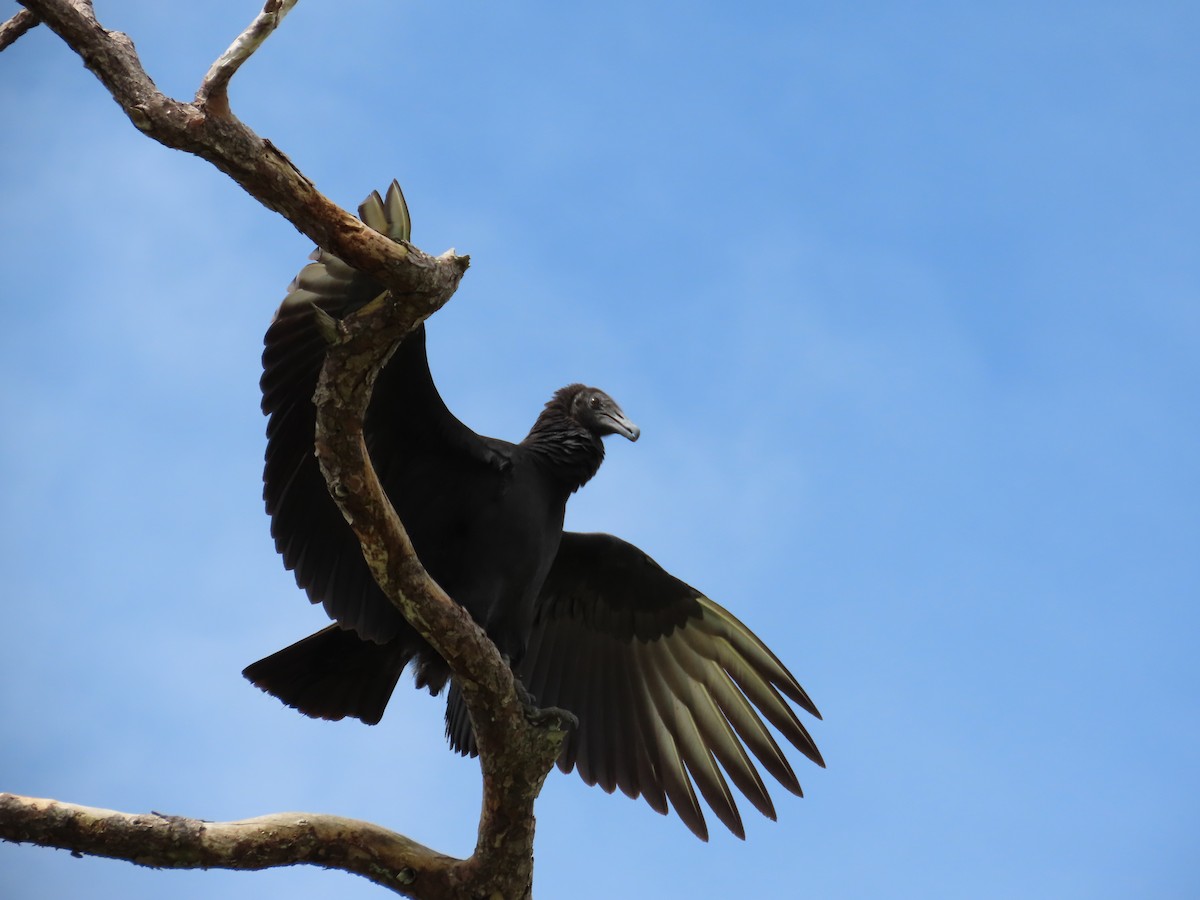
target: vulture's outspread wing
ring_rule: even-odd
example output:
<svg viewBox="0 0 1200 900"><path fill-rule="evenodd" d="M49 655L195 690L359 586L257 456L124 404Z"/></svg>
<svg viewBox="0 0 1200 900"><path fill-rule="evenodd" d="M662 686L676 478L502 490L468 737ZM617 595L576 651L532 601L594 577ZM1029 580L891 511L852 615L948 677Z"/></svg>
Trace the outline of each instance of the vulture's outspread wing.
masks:
<svg viewBox="0 0 1200 900"><path fill-rule="evenodd" d="M269 416L263 493L277 549L313 603L322 602L330 616L365 639L380 643L407 634L416 635L378 588L364 562L359 543L329 496L314 453L315 415L312 399L327 345L322 329L374 299L383 291L377 282L319 248L293 282L265 337L262 410ZM403 341L377 382L365 425L371 455L384 487L408 527L423 562L436 564L434 548L422 548L422 532L444 533L437 510L450 510L467 517L498 490L510 445L477 435L450 413L435 388L426 359L424 327L419 327ZM359 209L363 222L394 240L409 240L408 212L395 183L384 201L374 192Z"/></svg>
<svg viewBox="0 0 1200 900"><path fill-rule="evenodd" d="M579 726L570 734L557 764L565 773L575 767L586 782L644 799L660 813L666 813L668 800L696 836L707 839L707 827L692 782L721 821L739 837L745 837L740 815L721 768L762 814L775 819L773 804L747 749L790 792L802 794L796 775L760 717L764 717L805 756L824 766L815 744L785 697L819 719L818 711L801 686L763 642L727 611L663 569L641 550L610 535L564 532L557 557L541 592L533 632L518 674L540 705L566 708L578 716Z"/></svg>

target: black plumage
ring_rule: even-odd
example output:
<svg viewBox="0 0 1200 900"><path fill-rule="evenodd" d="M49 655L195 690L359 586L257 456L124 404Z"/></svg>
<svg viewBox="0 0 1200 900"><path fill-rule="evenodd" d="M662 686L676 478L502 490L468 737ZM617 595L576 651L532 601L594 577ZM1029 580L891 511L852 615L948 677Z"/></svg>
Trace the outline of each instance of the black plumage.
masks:
<svg viewBox="0 0 1200 900"><path fill-rule="evenodd" d="M730 613L667 572L637 548L610 535L563 532L566 500L596 473L604 457L603 437L615 433L636 441L639 431L601 390L576 384L557 390L519 445L477 435L452 415L439 396L428 369L423 325L405 339L379 375L364 426L373 463L428 572L488 633L539 705L562 707L579 717L557 763L565 773L576 767L586 782L644 799L661 814L671 805L695 834L707 839L707 826L693 784L721 821L740 838L745 832L725 774L764 816L776 814L754 759L792 793L802 794L796 776L759 714L803 754L823 766L820 754L790 703L820 717L804 690L768 648ZM384 596L365 565L356 539L327 492L313 453L314 412L311 400L325 349L320 319L343 317L381 293L377 283L319 249L293 283L264 339L263 410L269 416L264 495L277 548L313 603L321 602L335 624L246 668L250 681L309 716L378 722L402 671L411 664L418 685L438 694L450 679L449 669ZM384 200L374 193L359 210L366 224L396 240L409 238L408 213L395 183ZM459 752L475 753L473 733L461 696L450 686L446 716L448 739Z"/></svg>

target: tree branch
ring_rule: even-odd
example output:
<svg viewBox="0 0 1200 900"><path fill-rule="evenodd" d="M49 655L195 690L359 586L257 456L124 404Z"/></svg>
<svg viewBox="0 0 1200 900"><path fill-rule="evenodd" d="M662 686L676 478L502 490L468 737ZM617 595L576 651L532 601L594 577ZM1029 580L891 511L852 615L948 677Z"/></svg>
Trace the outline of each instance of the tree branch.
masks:
<svg viewBox="0 0 1200 900"><path fill-rule="evenodd" d="M228 83L241 65L248 59L278 26L295 5L298 0L266 0L263 10L248 27L214 63L205 76L196 95L196 103L211 110L221 103L225 113L229 114L227 91Z"/></svg>
<svg viewBox="0 0 1200 900"><path fill-rule="evenodd" d="M368 822L324 814L282 813L229 822L211 822L156 813L134 814L0 792L0 838L124 860L156 868L214 868L252 870L305 863L357 874L398 893L436 899L458 897L454 868L460 861L437 853L409 839Z"/></svg>
<svg viewBox="0 0 1200 900"><path fill-rule="evenodd" d="M140 131L166 146L200 156L225 173L264 206L279 213L313 241L398 293L420 289L430 276L433 258L410 246L387 240L321 194L284 154L237 119L223 102L210 108L201 103L184 103L162 94L144 70L132 41L124 33L107 31L99 24L87 0L23 0L24 5L76 52ZM466 257L448 256L436 264L442 268L464 270L470 262ZM409 259L414 255L424 258L424 264Z"/></svg>
<svg viewBox="0 0 1200 900"><path fill-rule="evenodd" d="M27 9L22 9L9 19L0 25L0 51L5 49L39 23L37 17Z"/></svg>
<svg viewBox="0 0 1200 900"><path fill-rule="evenodd" d="M392 348L415 325L414 310L423 304L408 305L408 298L375 301L338 323L336 342L328 349L315 396L317 412L317 455L335 501L360 539L366 561L378 583L414 627L450 665L474 723L483 776L484 802L475 854L465 864L483 878L490 872L522 873L521 878L532 879L533 804L566 736L562 723L531 725L516 694L514 676L482 629L424 571L397 514L385 495L367 453L362 424L376 375L386 360L379 348ZM511 889L499 891L501 896L512 896Z"/></svg>
<svg viewBox="0 0 1200 900"><path fill-rule="evenodd" d="M192 104L162 95L145 71L128 36L101 27L88 0L21 0L78 54L140 131L163 144L203 157L321 246L380 281L389 291L335 326L317 390L317 452L331 492L362 543L364 555L381 587L418 631L445 659L454 673L475 726L483 774L484 796L476 851L469 860L451 860L379 827L326 816L281 815L230 823L131 815L5 795L0 806L0 836L126 859L153 866L254 868L303 862L350 870L416 898L530 896L532 879L533 804L565 736L561 727L531 726L516 695L513 675L489 639L425 572L369 461L361 425L377 374L406 333L450 300L470 261L451 252L435 258L409 244L390 241L332 203L280 151L245 126L230 112L225 91L229 80L296 0L268 0L263 12L208 71Z"/></svg>

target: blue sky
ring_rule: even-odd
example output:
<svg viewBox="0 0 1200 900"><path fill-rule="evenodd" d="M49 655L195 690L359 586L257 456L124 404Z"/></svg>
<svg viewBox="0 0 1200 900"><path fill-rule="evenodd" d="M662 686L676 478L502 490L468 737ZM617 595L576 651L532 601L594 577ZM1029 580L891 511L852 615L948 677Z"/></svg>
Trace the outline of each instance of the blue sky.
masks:
<svg viewBox="0 0 1200 900"><path fill-rule="evenodd" d="M829 770L796 760L806 799L777 794L780 822L747 817L748 840L695 841L679 822L555 773L540 799L536 881L539 897L798 895L817 897L1196 897L1200 584L1200 255L1200 59L1194 51L1200 12L1190 3L645 4L327 3L305 0L233 83L234 109L347 208L397 177L410 198L416 243L434 254L454 245L474 262L456 298L430 323L431 366L449 406L478 432L519 439L554 388L577 379L606 388L644 430L638 445L614 444L599 477L571 502L569 526L618 533L737 613L778 651L826 714L813 729ZM380 727L310 722L243 682L242 666L322 626L274 554L259 496L263 432L257 389L261 333L311 244L205 164L141 138L58 39L40 28L0 55L0 232L4 239L0 349L0 519L8 627L0 660L0 789L108 807L229 819L291 809L366 817L451 854L470 851L479 807L478 767L444 749L440 703L402 687ZM301 869L265 873L159 872L47 850L0 845L3 897L369 897L381 892L351 876ZM160 88L184 98L254 11L253 3L169 4L97 2L102 22L130 34Z"/></svg>

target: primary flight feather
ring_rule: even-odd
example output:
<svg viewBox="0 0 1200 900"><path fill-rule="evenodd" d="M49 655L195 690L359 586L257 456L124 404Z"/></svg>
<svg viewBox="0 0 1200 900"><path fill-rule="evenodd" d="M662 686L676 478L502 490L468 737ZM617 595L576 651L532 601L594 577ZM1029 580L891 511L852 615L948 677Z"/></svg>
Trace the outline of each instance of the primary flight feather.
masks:
<svg viewBox="0 0 1200 900"><path fill-rule="evenodd" d="M429 575L486 630L537 704L564 708L579 718L557 761L564 773L576 768L585 782L645 799L660 814L672 807L697 837L708 835L700 797L733 833L744 838L742 820L726 778L764 815L775 819L774 807L755 761L792 793L802 794L795 773L763 719L811 761L825 763L791 703L819 718L815 705L777 657L734 615L664 570L639 548L610 535L563 532L566 500L595 475L604 457L603 437L616 434L636 442L640 432L611 397L598 389L575 383L556 391L520 444L478 435L451 414L437 392L426 359L424 325L407 336L378 377L364 427L372 462ZM411 665L417 685L439 694L451 681L450 670L376 586L356 538L328 494L314 454L315 413L312 398L327 344L321 332L327 317L341 318L381 294L380 285L319 248L291 286L265 337L262 406L268 420L264 495L277 548L313 603L321 603L335 624L247 667L246 678L308 716L337 720L348 716L377 724L403 671ZM365 224L396 241L410 239L409 215L395 182L384 199L374 192L358 210ZM474 735L462 699L451 682L446 711L447 736L455 751L475 754Z"/></svg>

